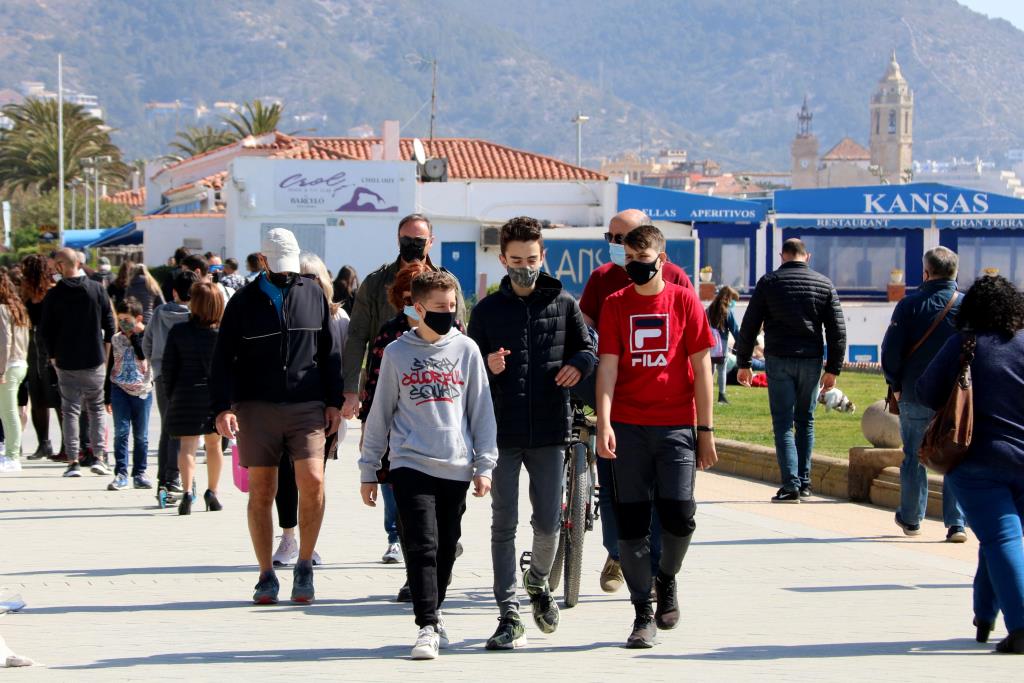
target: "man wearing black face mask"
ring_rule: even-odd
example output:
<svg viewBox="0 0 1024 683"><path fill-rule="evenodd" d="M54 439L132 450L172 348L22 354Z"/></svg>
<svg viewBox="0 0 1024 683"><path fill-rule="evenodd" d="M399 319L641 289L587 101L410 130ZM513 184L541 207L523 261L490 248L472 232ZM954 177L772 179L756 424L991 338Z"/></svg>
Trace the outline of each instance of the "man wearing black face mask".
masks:
<svg viewBox="0 0 1024 683"><path fill-rule="evenodd" d="M249 470L248 523L261 574L252 600L259 605L277 603L279 584L272 565L273 526L271 509L275 498L281 457L291 458L299 495L299 557L295 567L291 601L306 604L314 600L312 556L324 514L323 456L326 438L340 428L342 393L340 366L340 343L325 294L313 276L300 276L299 248L293 233L276 227L263 237L261 258L264 272L232 298L226 307L217 338L210 378L211 395L218 433L227 439L237 435L240 463Z"/></svg>
<svg viewBox="0 0 1024 683"><path fill-rule="evenodd" d="M429 253L433 244L433 229L429 220L424 214L414 213L403 218L398 225L399 257L391 264L384 264L365 278L355 295L348 337L345 344L342 365L344 379L345 401L342 412L345 419L352 419L358 412L361 398L362 380L361 374L369 344L376 336L383 324L399 313L389 301L388 290L400 269L413 262L424 261L432 271L444 270L433 265L430 260ZM456 290L457 317L465 323L465 305L461 290Z"/></svg>

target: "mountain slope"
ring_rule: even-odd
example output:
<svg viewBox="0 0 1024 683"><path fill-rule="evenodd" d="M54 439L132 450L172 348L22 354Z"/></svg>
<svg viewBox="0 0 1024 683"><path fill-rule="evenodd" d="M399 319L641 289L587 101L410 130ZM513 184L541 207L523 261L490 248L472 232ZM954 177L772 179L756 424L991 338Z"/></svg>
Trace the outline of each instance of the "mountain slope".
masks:
<svg viewBox="0 0 1024 683"><path fill-rule="evenodd" d="M766 3L761 0L649 0L617 3L474 0L392 0L251 0L235 3L147 0L5 0L0 6L0 87L16 88L21 80L41 80L54 89L56 52L65 53L67 87L99 95L117 140L131 157L162 154L175 129L193 121L146 118L146 101L182 99L197 103L275 96L284 99L287 113L326 112L329 122L315 125L319 134L344 135L350 127L398 118L406 135L427 135L429 121L430 71L410 64L408 55L437 56L440 66L436 134L482 137L568 159L575 158L575 128L569 121L578 108L592 118L584 127L585 162L632 148L687 147L693 157L713 156L733 167L786 168L798 104L808 92L824 150L845 134L867 143L868 100L894 48L916 97L916 158L997 153L1024 143L1024 76L1017 66L1024 60L1024 34L1003 21L990 20L949 0L792 0Z"/></svg>

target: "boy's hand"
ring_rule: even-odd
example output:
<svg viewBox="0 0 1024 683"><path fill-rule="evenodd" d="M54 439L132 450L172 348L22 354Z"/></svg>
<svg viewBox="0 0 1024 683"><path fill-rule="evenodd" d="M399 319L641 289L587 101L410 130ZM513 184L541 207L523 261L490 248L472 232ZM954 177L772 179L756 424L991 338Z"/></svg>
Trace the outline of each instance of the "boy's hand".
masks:
<svg viewBox="0 0 1024 683"><path fill-rule="evenodd" d="M703 471L712 468L718 461L716 444L714 438L714 434L710 432L697 432L698 436L697 443L697 456L698 464Z"/></svg>
<svg viewBox="0 0 1024 683"><path fill-rule="evenodd" d="M376 507L376 502L378 495L378 483L361 483L360 492L364 504L371 507Z"/></svg>
<svg viewBox="0 0 1024 683"><path fill-rule="evenodd" d="M109 403L105 405L105 409L107 413L108 414L112 414L112 404Z"/></svg>
<svg viewBox="0 0 1024 683"><path fill-rule="evenodd" d="M555 379L556 385L567 388L575 386L579 382L582 377L581 372L576 368L570 365L564 365L557 374Z"/></svg>
<svg viewBox="0 0 1024 683"><path fill-rule="evenodd" d="M598 456L607 459L616 459L615 448L616 450L616 440L613 428L610 425L603 428L599 426L598 431L597 440Z"/></svg>
<svg viewBox="0 0 1024 683"><path fill-rule="evenodd" d="M502 347L498 351L488 354L487 359L487 365L492 374L498 375L504 371L506 366L505 361L505 357L510 355L511 351L506 350Z"/></svg>
<svg viewBox="0 0 1024 683"><path fill-rule="evenodd" d="M136 322L134 329L134 334L140 334L138 335L144 334L145 328L142 322Z"/></svg>
<svg viewBox="0 0 1024 683"><path fill-rule="evenodd" d="M474 485L474 490L473 495L476 497L484 497L491 491L491 478L484 476L476 476L473 481Z"/></svg>
<svg viewBox="0 0 1024 683"><path fill-rule="evenodd" d="M325 435L329 437L337 432L340 428L342 417L341 411L335 407L327 407L325 410Z"/></svg>
<svg viewBox="0 0 1024 683"><path fill-rule="evenodd" d="M745 368L743 369L739 369L737 373L737 380L740 385L747 387L751 387L752 380L753 376L753 371L749 368Z"/></svg>

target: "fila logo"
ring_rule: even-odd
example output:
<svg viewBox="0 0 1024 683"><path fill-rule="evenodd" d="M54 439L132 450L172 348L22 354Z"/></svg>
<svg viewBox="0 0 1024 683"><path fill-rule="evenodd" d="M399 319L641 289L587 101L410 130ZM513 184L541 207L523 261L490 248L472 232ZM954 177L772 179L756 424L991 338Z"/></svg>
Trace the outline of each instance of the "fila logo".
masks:
<svg viewBox="0 0 1024 683"><path fill-rule="evenodd" d="M630 316L631 332L631 353L643 353L655 351L668 351L669 327L667 314L643 314Z"/></svg>
<svg viewBox="0 0 1024 683"><path fill-rule="evenodd" d="M664 352L669 350L669 322L667 314L642 314L630 316L630 340L631 366L654 367L667 366L667 358Z"/></svg>

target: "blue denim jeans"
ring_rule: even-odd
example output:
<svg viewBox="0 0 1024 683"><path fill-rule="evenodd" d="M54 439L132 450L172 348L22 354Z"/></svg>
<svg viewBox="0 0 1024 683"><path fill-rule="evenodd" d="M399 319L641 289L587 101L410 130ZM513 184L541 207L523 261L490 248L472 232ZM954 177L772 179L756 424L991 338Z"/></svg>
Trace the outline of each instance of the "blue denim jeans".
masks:
<svg viewBox="0 0 1024 683"><path fill-rule="evenodd" d="M946 476L962 507L969 523L979 539L985 567L996 598L995 602L983 591L981 595L975 594L975 609L979 609L979 602L988 604L989 615L977 615L990 617L993 604L1002 608L1007 629L1011 631L1024 628L1024 505L1024 471L1007 468L996 469L967 460Z"/></svg>
<svg viewBox="0 0 1024 683"><path fill-rule="evenodd" d="M987 565L982 548L979 546L978 563L973 585L974 614L978 620L994 624L999 610L999 603L989 574Z"/></svg>
<svg viewBox="0 0 1024 683"><path fill-rule="evenodd" d="M602 544L612 559L619 561L618 530L614 506L614 482L612 468L612 461L602 458L597 458L597 464L598 482L600 487L598 497L598 502L601 520L602 538ZM652 508L652 518L650 542L650 551L652 571L656 571L659 565L661 556L661 525L657 510Z"/></svg>
<svg viewBox="0 0 1024 683"><path fill-rule="evenodd" d="M795 491L810 484L811 457L814 444L814 415L822 371L822 358L786 358L770 356L766 358L769 403L772 419L776 453L781 475L782 487L788 491Z"/></svg>
<svg viewBox="0 0 1024 683"><path fill-rule="evenodd" d="M115 384L111 388L111 402L114 426L114 442L115 474L128 474L129 433L133 436L132 463L131 477L142 474L146 472L148 449L148 425L153 396L152 392L144 399L129 394Z"/></svg>
<svg viewBox="0 0 1024 683"><path fill-rule="evenodd" d="M398 510L393 491L389 484L384 484L381 489L384 505L384 527L387 534L388 544L392 544L399 543L398 522Z"/></svg>
<svg viewBox="0 0 1024 683"><path fill-rule="evenodd" d="M907 524L918 524L925 517L928 498L928 485L926 468L918 461L918 450L934 411L919 403L901 400L899 404L900 408L900 428L903 444L904 458L900 468L900 517ZM964 526L964 516L948 483L944 479L943 488L943 522L946 527L957 526Z"/></svg>

